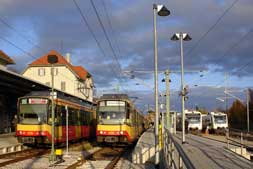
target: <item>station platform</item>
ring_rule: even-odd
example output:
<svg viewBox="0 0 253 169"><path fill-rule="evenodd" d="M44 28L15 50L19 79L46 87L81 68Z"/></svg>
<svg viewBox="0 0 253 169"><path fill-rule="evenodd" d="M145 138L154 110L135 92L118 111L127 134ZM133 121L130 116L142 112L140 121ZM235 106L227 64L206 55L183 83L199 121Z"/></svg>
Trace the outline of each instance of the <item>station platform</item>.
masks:
<svg viewBox="0 0 253 169"><path fill-rule="evenodd" d="M134 164L138 164L143 167L155 168L155 135L154 128L150 128L146 131L145 131L139 139L132 154L132 163Z"/></svg>
<svg viewBox="0 0 253 169"><path fill-rule="evenodd" d="M18 144L17 138L15 136L15 132L10 132L12 133L1 134L0 137L0 148L5 147L6 147Z"/></svg>
<svg viewBox="0 0 253 169"><path fill-rule="evenodd" d="M182 141L181 134L182 133L175 135L174 140L182 147L184 152L188 157L192 163L195 168L205 169L222 168L227 168L234 169L241 168L250 169L253 167L253 163L245 158L227 149L227 145L225 142L224 138L220 136L213 136L209 135L205 137L195 136L197 135L187 134L186 137L186 143L182 145L181 139Z"/></svg>

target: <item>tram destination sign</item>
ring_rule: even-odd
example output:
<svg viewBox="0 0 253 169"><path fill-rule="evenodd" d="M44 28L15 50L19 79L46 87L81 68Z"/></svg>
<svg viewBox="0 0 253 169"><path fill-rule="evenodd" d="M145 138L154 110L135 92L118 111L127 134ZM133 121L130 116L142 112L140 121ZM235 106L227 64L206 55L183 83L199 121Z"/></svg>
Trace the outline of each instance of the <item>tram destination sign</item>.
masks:
<svg viewBox="0 0 253 169"><path fill-rule="evenodd" d="M106 104L108 106L125 106L125 102L123 101L107 101Z"/></svg>
<svg viewBox="0 0 253 169"><path fill-rule="evenodd" d="M29 100L29 104L47 104L48 102L48 100L47 99L39 98L30 98Z"/></svg>

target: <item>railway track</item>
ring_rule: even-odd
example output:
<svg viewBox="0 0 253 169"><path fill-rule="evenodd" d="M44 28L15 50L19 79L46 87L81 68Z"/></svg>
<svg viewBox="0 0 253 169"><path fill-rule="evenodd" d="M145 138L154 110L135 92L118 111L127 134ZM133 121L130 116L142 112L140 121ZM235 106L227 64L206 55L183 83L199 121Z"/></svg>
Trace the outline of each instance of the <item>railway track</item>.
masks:
<svg viewBox="0 0 253 169"><path fill-rule="evenodd" d="M17 151L8 153L0 154L0 168L6 168L10 169L17 168L39 168L39 169L44 168L63 168L56 165L59 163L59 160L61 164L63 162L58 159L57 161L53 162L54 161L49 161L49 155L51 151L51 149L47 147L47 148L38 147L36 148L29 148L21 151ZM83 141L81 142L76 142L69 145L69 149L73 155L72 158L74 159L67 159L67 164L64 164L64 166L67 166L75 161L81 155L77 155L81 152L86 150L92 148L92 145L88 144L88 142ZM58 147L58 148L62 149L66 149L63 147ZM28 165L32 164L32 166Z"/></svg>
<svg viewBox="0 0 253 169"><path fill-rule="evenodd" d="M0 167L1 167L15 163L17 163L17 162L32 158L34 157L41 156L50 152L49 151L48 149L27 149L25 150L24 150L16 152L9 153L5 154L1 154L0 157Z"/></svg>
<svg viewBox="0 0 253 169"><path fill-rule="evenodd" d="M99 168L110 169L114 168L114 167L123 155L128 149L130 147L104 147L100 149L82 159L81 159L67 168L67 169L84 168Z"/></svg>
<svg viewBox="0 0 253 169"><path fill-rule="evenodd" d="M36 169L47 168L52 168L57 169L66 168L70 169L77 168L88 168L92 166L94 168L104 168L109 169L114 168L117 163L125 152L132 149L128 147L105 147L101 148L97 147L94 147L88 151L82 143L77 143L69 147L73 150L71 150L70 154L70 158L63 158L62 162L57 161L55 162L50 162L49 157L50 149L29 149L17 152L5 154L0 155L0 168L6 168L10 169L19 168L32 168Z"/></svg>

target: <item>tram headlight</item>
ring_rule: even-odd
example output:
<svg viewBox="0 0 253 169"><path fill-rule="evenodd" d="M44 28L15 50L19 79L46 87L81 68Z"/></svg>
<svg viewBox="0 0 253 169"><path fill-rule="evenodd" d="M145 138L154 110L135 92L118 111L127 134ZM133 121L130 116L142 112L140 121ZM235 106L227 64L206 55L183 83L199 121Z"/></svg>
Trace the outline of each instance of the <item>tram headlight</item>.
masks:
<svg viewBox="0 0 253 169"><path fill-rule="evenodd" d="M123 135L125 133L122 131L120 131L120 135Z"/></svg>
<svg viewBox="0 0 253 169"><path fill-rule="evenodd" d="M101 134L103 134L103 131L98 132Z"/></svg>

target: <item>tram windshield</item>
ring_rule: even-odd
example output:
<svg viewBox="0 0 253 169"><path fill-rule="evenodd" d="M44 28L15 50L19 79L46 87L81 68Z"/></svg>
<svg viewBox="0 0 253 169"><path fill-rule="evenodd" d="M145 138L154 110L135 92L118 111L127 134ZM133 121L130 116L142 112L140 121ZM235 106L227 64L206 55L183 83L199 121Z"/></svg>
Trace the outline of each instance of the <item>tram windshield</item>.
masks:
<svg viewBox="0 0 253 169"><path fill-rule="evenodd" d="M215 123L226 123L226 116L224 115L215 115L214 117Z"/></svg>
<svg viewBox="0 0 253 169"><path fill-rule="evenodd" d="M187 118L189 123L191 124L195 124L200 123L200 115L186 115Z"/></svg>
<svg viewBox="0 0 253 169"><path fill-rule="evenodd" d="M46 121L46 116L48 109L48 103L47 105L48 100L46 99L41 99L39 98L33 99L29 98L31 99L22 99L20 100L19 109L19 123L26 124L38 124L45 123Z"/></svg>
<svg viewBox="0 0 253 169"><path fill-rule="evenodd" d="M99 107L98 116L98 123L101 124L122 124L124 123L126 118L125 107L123 106L101 106L103 107Z"/></svg>

